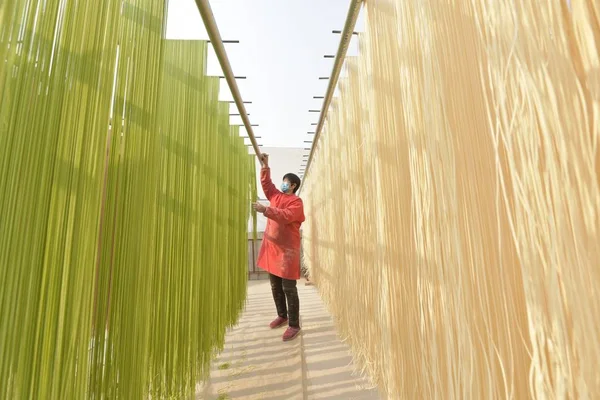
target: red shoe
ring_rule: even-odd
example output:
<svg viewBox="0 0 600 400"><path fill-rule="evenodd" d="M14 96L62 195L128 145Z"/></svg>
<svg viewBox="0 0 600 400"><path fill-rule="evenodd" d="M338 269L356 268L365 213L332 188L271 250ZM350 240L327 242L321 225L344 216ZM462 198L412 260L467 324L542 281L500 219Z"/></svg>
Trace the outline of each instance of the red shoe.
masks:
<svg viewBox="0 0 600 400"><path fill-rule="evenodd" d="M271 329L275 329L280 327L288 323L288 318L278 317L269 324L271 325L269 325Z"/></svg>
<svg viewBox="0 0 600 400"><path fill-rule="evenodd" d="M297 337L301 330L298 326L298 328L294 327L288 327L284 334L283 335L283 340L284 342L293 340L294 339Z"/></svg>

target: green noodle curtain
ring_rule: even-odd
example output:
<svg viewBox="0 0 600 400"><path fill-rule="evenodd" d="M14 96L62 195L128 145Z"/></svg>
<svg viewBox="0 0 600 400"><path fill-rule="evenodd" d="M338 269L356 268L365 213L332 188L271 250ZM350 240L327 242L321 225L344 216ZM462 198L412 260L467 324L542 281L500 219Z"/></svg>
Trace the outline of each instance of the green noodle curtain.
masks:
<svg viewBox="0 0 600 400"><path fill-rule="evenodd" d="M197 381L206 377L212 355L222 347L225 329L235 323L244 302L246 286L248 202L255 194L254 163L236 129L229 126L229 105L218 101L218 78L205 77L206 42L164 41L166 0L138 1L17 0L0 2L0 218L0 386L1 398L159 398L192 394Z"/></svg>

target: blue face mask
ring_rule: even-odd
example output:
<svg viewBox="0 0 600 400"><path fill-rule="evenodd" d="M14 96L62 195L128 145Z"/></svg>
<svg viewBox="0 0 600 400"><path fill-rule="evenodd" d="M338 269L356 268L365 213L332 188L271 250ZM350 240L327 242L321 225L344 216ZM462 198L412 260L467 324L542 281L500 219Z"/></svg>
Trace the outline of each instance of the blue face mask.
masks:
<svg viewBox="0 0 600 400"><path fill-rule="evenodd" d="M289 189L289 183L285 182L284 181L281 185L281 190L283 193L287 193Z"/></svg>

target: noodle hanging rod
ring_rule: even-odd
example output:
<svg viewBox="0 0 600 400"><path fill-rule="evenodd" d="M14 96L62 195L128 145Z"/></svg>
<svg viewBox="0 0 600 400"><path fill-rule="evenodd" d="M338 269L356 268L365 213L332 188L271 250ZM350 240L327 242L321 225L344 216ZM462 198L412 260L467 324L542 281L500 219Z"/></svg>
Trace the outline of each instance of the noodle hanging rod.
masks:
<svg viewBox="0 0 600 400"><path fill-rule="evenodd" d="M352 36L355 34L354 30L363 1L364 0L352 0L350 4L344 27L341 33L340 43L337 52L332 70L331 75L328 81L328 86L321 109L316 129L307 164L305 169L304 178L308 173L310 168L317 142L320 136L334 92L336 87ZM301 184L300 191L303 185Z"/></svg>
<svg viewBox="0 0 600 400"><path fill-rule="evenodd" d="M200 13L209 36L210 42L213 46L224 75L229 87L238 110L256 155L260 159L262 154L253 131L252 124L251 124L234 75L220 34L211 8L208 0L195 0L197 6Z"/></svg>

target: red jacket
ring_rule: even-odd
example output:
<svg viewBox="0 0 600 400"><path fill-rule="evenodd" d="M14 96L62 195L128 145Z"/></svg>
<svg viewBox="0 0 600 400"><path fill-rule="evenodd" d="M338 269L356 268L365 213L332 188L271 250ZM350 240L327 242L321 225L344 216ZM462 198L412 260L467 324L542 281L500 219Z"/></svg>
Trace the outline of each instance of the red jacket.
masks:
<svg viewBox="0 0 600 400"><path fill-rule="evenodd" d="M302 200L294 194L284 194L277 189L271 180L269 168L262 168L261 173L261 182L263 190L270 203L264 214L268 219L257 263L260 268L272 274L285 279L296 280L300 279L300 226L305 219Z"/></svg>

